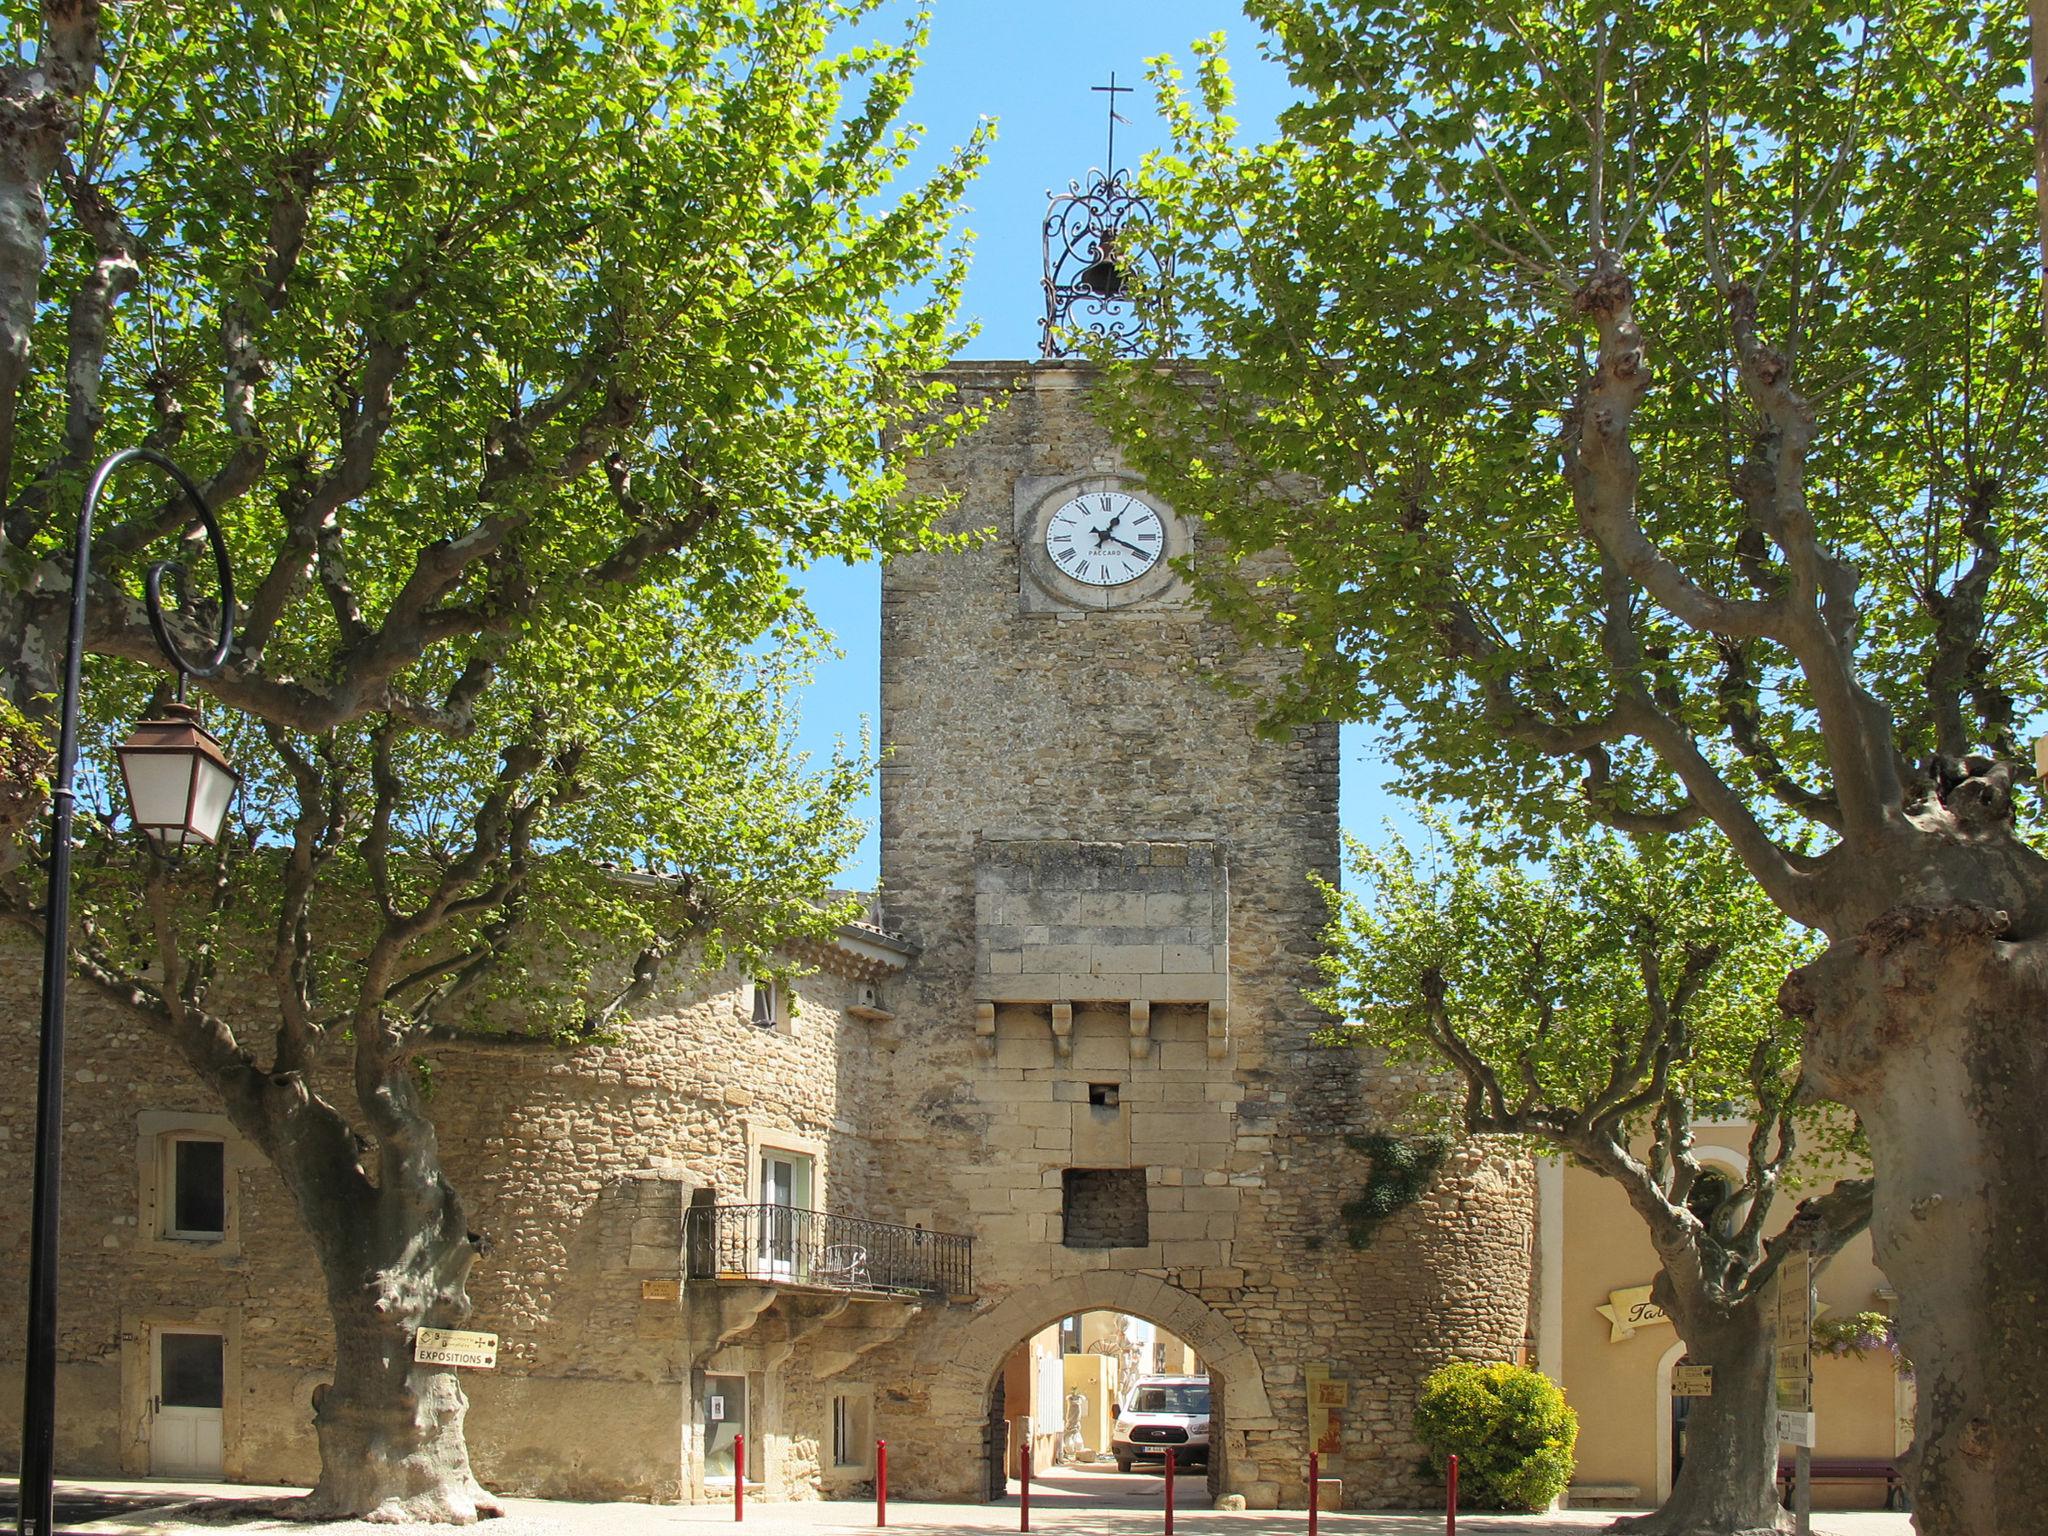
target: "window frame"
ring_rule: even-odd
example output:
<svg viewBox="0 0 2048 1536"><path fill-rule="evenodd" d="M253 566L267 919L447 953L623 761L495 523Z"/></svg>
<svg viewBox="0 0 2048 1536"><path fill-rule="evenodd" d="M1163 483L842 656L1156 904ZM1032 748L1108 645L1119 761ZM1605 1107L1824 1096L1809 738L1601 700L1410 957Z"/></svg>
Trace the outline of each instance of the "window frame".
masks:
<svg viewBox="0 0 2048 1536"><path fill-rule="evenodd" d="M137 1208L134 1241L136 1251L222 1259L238 1257L241 1251L239 1174L253 1163L250 1150L225 1115L149 1109L136 1116ZM176 1227L176 1145L182 1141L213 1141L222 1144L222 1229L218 1232L189 1232Z"/></svg>
<svg viewBox="0 0 2048 1536"><path fill-rule="evenodd" d="M826 1440L819 1460L829 1479L848 1482L860 1481L873 1475L875 1468L872 1387L850 1384L828 1395L827 1403ZM847 1429L852 1433L854 1458L850 1460L841 1460L842 1404L848 1417Z"/></svg>
<svg viewBox="0 0 2048 1536"><path fill-rule="evenodd" d="M228 1204L229 1158L226 1138L202 1131L179 1130L166 1133L158 1140L163 1163L159 1173L161 1196L159 1235L167 1240L191 1244L217 1244L226 1238L228 1223ZM180 1198L179 1147L194 1144L218 1145L221 1149L220 1188L221 1225L218 1229L185 1228L178 1225Z"/></svg>
<svg viewBox="0 0 2048 1536"><path fill-rule="evenodd" d="M794 1034L798 1005L795 990L786 979L767 975L744 977L735 1004L735 1015L741 1023L754 1030L788 1036ZM764 1017L762 1004L764 997L767 1004Z"/></svg>

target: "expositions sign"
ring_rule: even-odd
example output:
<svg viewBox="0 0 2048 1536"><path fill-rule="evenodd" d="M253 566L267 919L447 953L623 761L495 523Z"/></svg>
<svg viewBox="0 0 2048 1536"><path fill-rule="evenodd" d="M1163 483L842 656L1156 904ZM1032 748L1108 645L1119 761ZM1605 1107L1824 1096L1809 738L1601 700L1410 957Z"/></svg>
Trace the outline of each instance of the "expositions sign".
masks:
<svg viewBox="0 0 2048 1536"><path fill-rule="evenodd" d="M414 1358L419 1363L486 1369L495 1368L499 1339L495 1333L423 1328L418 1329Z"/></svg>

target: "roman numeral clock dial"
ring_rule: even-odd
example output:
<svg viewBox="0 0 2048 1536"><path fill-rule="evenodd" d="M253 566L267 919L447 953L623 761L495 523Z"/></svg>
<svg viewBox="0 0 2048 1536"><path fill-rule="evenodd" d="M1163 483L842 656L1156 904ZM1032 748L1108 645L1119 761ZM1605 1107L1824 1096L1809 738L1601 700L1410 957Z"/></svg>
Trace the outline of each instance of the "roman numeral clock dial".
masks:
<svg viewBox="0 0 2048 1536"><path fill-rule="evenodd" d="M1164 553L1165 533L1158 513L1135 495L1114 490L1090 492L1072 498L1055 510L1045 524L1044 538L1047 555L1063 574L1081 583L1102 588L1122 586L1143 576L1157 565Z"/></svg>

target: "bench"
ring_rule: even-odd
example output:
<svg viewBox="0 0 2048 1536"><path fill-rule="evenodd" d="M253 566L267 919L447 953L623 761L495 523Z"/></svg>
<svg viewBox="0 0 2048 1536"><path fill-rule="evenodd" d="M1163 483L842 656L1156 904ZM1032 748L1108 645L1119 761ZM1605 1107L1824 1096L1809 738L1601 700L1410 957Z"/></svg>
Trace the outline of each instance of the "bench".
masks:
<svg viewBox="0 0 2048 1536"><path fill-rule="evenodd" d="M1565 1503L1568 1508L1583 1509L1604 1505L1638 1506L1642 1503L1640 1486L1633 1484L1599 1484L1573 1483L1568 1488Z"/></svg>
<svg viewBox="0 0 2048 1536"><path fill-rule="evenodd" d="M1810 1481L1814 1483L1827 1482L1882 1481L1886 1484L1885 1510L1903 1509L1903 1482L1896 1460L1891 1458L1815 1457L1810 1462ZM1795 1458L1780 1456L1777 1475L1781 1502L1789 1508L1795 1471Z"/></svg>

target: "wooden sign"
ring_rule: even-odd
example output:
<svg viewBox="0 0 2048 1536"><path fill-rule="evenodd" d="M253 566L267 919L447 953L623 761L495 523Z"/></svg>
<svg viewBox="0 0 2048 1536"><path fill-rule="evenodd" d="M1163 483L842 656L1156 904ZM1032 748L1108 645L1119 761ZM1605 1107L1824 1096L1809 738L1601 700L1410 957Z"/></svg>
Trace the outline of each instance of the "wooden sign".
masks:
<svg viewBox="0 0 2048 1536"><path fill-rule="evenodd" d="M1671 1392L1674 1397L1710 1397L1712 1392L1713 1367L1704 1365L1679 1364L1673 1367Z"/></svg>
<svg viewBox="0 0 2048 1536"><path fill-rule="evenodd" d="M494 1369L499 1341L498 1334L429 1328L420 1328L416 1335L415 1358L417 1363L455 1366L480 1369Z"/></svg>

